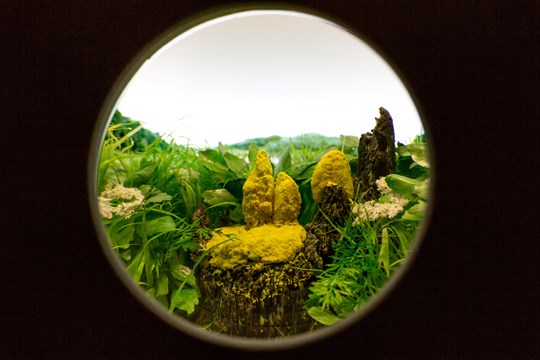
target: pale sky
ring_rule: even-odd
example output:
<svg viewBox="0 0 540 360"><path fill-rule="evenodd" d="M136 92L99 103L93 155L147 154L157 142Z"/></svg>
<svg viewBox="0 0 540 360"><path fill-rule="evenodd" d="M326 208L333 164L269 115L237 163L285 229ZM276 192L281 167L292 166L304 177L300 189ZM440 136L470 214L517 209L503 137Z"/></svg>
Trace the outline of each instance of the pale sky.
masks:
<svg viewBox="0 0 540 360"><path fill-rule="evenodd" d="M423 132L418 112L408 92L390 66L371 48L352 34L330 23L314 17L291 12L251 11L228 16L200 25L181 35L152 56L139 70L128 85L118 104L118 108L124 115L143 122L147 128L160 134L173 136L178 144L189 143L200 147L215 146L220 142L230 144L251 138L275 135L295 136L307 133L317 133L329 136L350 135L358 136L374 128L379 106L385 107L393 117L396 140L407 143L416 135Z"/></svg>

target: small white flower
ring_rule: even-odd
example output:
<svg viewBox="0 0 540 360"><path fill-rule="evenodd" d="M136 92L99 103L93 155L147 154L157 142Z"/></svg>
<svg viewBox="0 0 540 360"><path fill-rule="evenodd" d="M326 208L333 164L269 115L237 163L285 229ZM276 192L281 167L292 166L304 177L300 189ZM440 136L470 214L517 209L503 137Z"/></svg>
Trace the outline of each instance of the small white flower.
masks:
<svg viewBox="0 0 540 360"><path fill-rule="evenodd" d="M391 190L383 177L382 177L376 181L377 188L381 194L388 197L388 202L381 203L376 200L366 201L368 202L360 203L354 205L352 211L356 215L356 219L352 223L357 225L368 220L373 221L382 218L393 218L403 211L404 208L409 201Z"/></svg>
<svg viewBox="0 0 540 360"><path fill-rule="evenodd" d="M98 198L98 205L100 209L101 217L111 220L114 215L122 217L129 218L142 203L144 199L144 196L140 190L136 188L127 188L120 184L116 184L113 189L108 184Z"/></svg>

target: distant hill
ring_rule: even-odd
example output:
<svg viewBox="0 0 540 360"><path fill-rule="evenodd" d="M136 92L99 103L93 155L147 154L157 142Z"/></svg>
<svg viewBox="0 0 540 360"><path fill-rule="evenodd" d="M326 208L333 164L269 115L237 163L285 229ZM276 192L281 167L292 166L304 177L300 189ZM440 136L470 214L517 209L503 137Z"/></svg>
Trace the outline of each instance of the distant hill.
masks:
<svg viewBox="0 0 540 360"><path fill-rule="evenodd" d="M229 148L241 150L248 150L250 145L254 143L257 147L262 148L269 152L279 152L287 146L292 145L296 148L301 148L308 147L318 149L324 148L330 146L338 146L341 142L340 137L329 137L314 133L310 133L292 137L283 137L275 135L267 137L252 138L238 143L228 145Z"/></svg>

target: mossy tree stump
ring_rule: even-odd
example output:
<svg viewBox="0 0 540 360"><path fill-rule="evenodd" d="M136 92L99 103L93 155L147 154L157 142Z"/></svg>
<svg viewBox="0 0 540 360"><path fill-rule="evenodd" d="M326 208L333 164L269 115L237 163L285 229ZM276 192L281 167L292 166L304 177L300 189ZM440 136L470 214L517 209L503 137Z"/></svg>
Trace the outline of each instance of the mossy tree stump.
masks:
<svg viewBox="0 0 540 360"><path fill-rule="evenodd" d="M201 266L197 276L200 285L202 296L194 322L212 331L235 336L261 338L277 338L289 336L308 331L319 325L309 316L304 308L304 303L309 293L308 285L313 274L308 269L313 268L313 264L308 260L303 250L290 262L278 264L270 264L252 263L225 270L214 267L207 262Z"/></svg>
<svg viewBox="0 0 540 360"><path fill-rule="evenodd" d="M235 336L268 338L289 336L307 331L317 325L304 308L304 303L309 293L309 283L315 272L310 270L318 266L308 259L315 258L310 252L316 247L308 246L305 229L297 222L301 199L296 183L285 173L278 174L275 185L270 161L265 151L259 151L254 169L244 184L242 208L246 224L217 229L212 238L200 245L211 253L201 262L196 274L201 291L201 301L196 314L192 317L194 322L213 331Z"/></svg>

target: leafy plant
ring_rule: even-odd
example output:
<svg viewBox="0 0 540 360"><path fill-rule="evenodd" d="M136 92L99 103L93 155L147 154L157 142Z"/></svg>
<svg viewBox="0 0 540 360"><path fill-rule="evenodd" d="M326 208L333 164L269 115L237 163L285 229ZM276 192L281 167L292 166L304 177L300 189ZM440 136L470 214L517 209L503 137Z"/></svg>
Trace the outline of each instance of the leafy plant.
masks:
<svg viewBox="0 0 540 360"><path fill-rule="evenodd" d="M240 144L204 149L196 149L165 142L158 136L143 128L141 124L116 112L110 125L102 148L98 176L98 191L117 185L141 191L144 196L143 202L128 216L114 216L102 219L111 244L125 263L127 270L138 284L151 296L170 310L191 314L198 304L200 293L194 271L209 249L193 263L191 254L200 248L198 240L210 237L212 230L201 225L193 216L199 204L205 204L213 228L221 220L242 224L242 187L254 166L257 152L262 147L271 155L274 174L284 171L293 178L298 185L302 203L299 221L302 225L309 223L318 207L312 199L311 178L316 165L323 154L331 149L339 149L348 156L352 173L356 173L358 137L327 138L312 134L291 138L272 137L250 140ZM352 216L343 227L336 227L341 239L335 242L331 262L317 276L305 305L311 317L326 325L331 325L355 311L380 289L388 279L406 260L416 229L424 214L429 190L429 165L424 138L419 137L408 145L398 144L396 174L386 176L387 185L396 193L409 201L399 215L391 219L382 218L357 224ZM380 202L389 201L381 195Z"/></svg>
<svg viewBox="0 0 540 360"><path fill-rule="evenodd" d="M391 190L409 201L400 214L392 218L381 217L372 221L356 221L353 214L344 227L335 227L341 238L334 243L331 261L322 272L318 274L310 288L311 292L305 306L310 316L324 325L332 325L357 310L383 287L385 283L406 260L408 253L419 223L424 216L429 189L429 166L426 146L420 138L407 146L399 143L397 151L397 173L385 177L386 182ZM378 201L383 204L388 201L388 195L383 194Z"/></svg>
<svg viewBox="0 0 540 360"><path fill-rule="evenodd" d="M126 263L126 267L136 283L146 289L148 295L167 306L169 302L179 309L191 313L195 304L198 300L199 290L192 272L189 267L190 261L187 255L192 250L199 248L198 239L208 237L210 230L205 228L198 227L196 223L188 223L181 217L175 214L171 206L172 197L148 185L141 185L140 190L145 194L145 199L142 205L132 214L128 217L115 217L103 220L112 246ZM179 292L180 285L185 281L188 286L184 287ZM171 298L171 291L175 291L175 296Z"/></svg>

